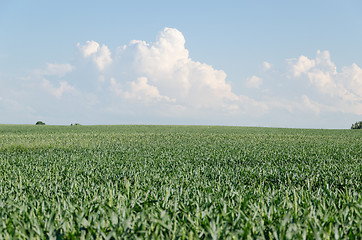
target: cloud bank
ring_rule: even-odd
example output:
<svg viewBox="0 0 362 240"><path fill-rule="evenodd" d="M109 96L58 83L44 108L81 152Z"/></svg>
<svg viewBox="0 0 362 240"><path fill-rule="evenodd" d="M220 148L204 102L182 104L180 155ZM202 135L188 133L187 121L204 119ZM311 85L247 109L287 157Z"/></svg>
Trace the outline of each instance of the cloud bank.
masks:
<svg viewBox="0 0 362 240"><path fill-rule="evenodd" d="M90 40L77 44L78 58L72 63L46 63L44 68L36 70L29 76L14 81L20 90L0 79L0 108L5 109L11 114L10 104L20 111L29 111L28 119L37 118L45 120L48 115L55 116L48 121L56 119L63 123L71 117L78 118L73 121L95 124L142 123L215 124L281 126L277 123L283 118L300 126L310 126L317 120L327 116L345 114L356 117L362 116L362 69L356 64L338 69L331 59L329 51L318 51L313 59L302 55L293 59L287 59L282 67L266 61L262 62L260 71L244 79L228 79L225 72L206 63L201 63L190 58L189 52L185 47L185 38L181 32L173 28L164 28L152 43L139 40L133 40L112 50L105 44ZM308 116L311 124L303 125L303 116ZM93 118L95 122L86 121ZM282 125L292 127L296 125Z"/></svg>

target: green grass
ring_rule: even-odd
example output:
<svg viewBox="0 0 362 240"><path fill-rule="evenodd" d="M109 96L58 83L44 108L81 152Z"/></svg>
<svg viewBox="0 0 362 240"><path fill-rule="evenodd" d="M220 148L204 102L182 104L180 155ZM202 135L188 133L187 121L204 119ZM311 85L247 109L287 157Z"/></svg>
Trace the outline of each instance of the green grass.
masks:
<svg viewBox="0 0 362 240"><path fill-rule="evenodd" d="M320 130L187 126L39 126L13 125L0 125L0 239L22 238L59 239L99 238L132 239L242 239L362 239L362 130Z"/></svg>

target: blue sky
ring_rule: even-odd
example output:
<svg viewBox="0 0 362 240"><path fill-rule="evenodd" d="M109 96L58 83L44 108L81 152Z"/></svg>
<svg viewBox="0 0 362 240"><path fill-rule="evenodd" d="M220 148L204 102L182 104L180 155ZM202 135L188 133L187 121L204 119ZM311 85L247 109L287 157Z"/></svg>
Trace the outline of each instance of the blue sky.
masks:
<svg viewBox="0 0 362 240"><path fill-rule="evenodd" d="M349 128L351 124L362 119L362 1L132 1L0 1L0 123L35 123L38 119L50 124L68 124L78 122L85 124L191 124L323 128Z"/></svg>

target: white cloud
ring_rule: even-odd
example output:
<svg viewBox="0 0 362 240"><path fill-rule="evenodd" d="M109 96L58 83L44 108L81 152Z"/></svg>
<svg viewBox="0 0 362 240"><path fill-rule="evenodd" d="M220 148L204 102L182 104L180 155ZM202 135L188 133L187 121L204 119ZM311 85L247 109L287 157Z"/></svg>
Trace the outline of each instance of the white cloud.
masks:
<svg viewBox="0 0 362 240"><path fill-rule="evenodd" d="M298 62L292 65L295 77L306 76L309 81L310 85L320 93L320 97L324 99L325 102L330 104L329 110L340 112L344 112L356 114L362 114L362 69L354 63L352 66L343 67L341 72L336 71L336 65L331 61L329 51L317 51L317 55L315 59L309 59L305 56L301 56L298 61Z"/></svg>
<svg viewBox="0 0 362 240"><path fill-rule="evenodd" d="M130 86L128 91L127 91L123 89L124 87L113 78L110 79L111 91L115 93L117 95L122 97L126 99L131 99L139 101L144 103L159 102L159 101L174 102L175 100L176 99L171 99L167 96L162 96L157 88L157 87L148 84L148 79L145 77L141 77L136 80L137 81L129 82L128 81L128 85Z"/></svg>
<svg viewBox="0 0 362 240"><path fill-rule="evenodd" d="M92 60L97 66L99 70L103 70L109 65L112 63L111 53L108 47L105 45L100 46L97 42L93 41L86 41L86 45L81 45L79 42L77 45L79 49L83 55L84 58L91 58Z"/></svg>
<svg viewBox="0 0 362 240"><path fill-rule="evenodd" d="M130 83L131 87L131 91L124 94L125 98L134 99L148 103L148 102L157 101L161 101L163 100L168 102L172 102L175 100L165 96L161 96L158 90L155 86L149 85L148 82L147 78L143 77L139 77L136 82L132 82Z"/></svg>
<svg viewBox="0 0 362 240"><path fill-rule="evenodd" d="M33 77L35 81L40 81L36 84L40 84L44 90L45 90L52 95L59 99L62 97L65 92L70 92L75 91L75 88L69 85L67 81L59 81L59 87L57 87L53 86L51 82L46 78L54 76L61 78L61 79L66 75L75 70L76 68L70 64L63 64L47 63L45 68L44 69L36 70L34 72L34 76L33 76L28 79L33 79Z"/></svg>
<svg viewBox="0 0 362 240"><path fill-rule="evenodd" d="M352 64L352 66L347 66L342 68L342 72L338 77L338 81L344 83L346 90L347 90L354 95L361 97L362 97L362 69L356 64Z"/></svg>
<svg viewBox="0 0 362 240"><path fill-rule="evenodd" d="M322 52L319 50L318 49L316 59L314 60L316 64L314 65L316 66L323 71L333 73L331 74L335 74L337 73L335 64L331 61L329 51L322 51Z"/></svg>
<svg viewBox="0 0 362 240"><path fill-rule="evenodd" d="M112 65L114 72L110 73L119 80L117 89L123 89L123 93L128 92L127 97L134 99L142 99L153 97L153 99L161 99L174 102L190 108L228 108L236 103L231 103L239 100L238 96L232 92L231 85L226 82L226 73L221 70L217 70L207 64L194 61L189 57L189 53L185 46L185 40L183 34L176 29L170 28L165 28L158 36L155 42L148 43L144 41L134 40L127 45L118 48L117 54ZM95 43L90 44L91 55L97 47ZM115 85L115 81L111 81L111 85ZM134 82L129 85L128 82Z"/></svg>
<svg viewBox="0 0 362 240"><path fill-rule="evenodd" d="M84 45L78 44L80 61L76 61L74 65L49 63L43 69L33 72L32 76L11 81L2 80L0 88L0 102L3 106L8 105L8 99L17 99L18 104L17 108L29 112L29 117L46 115L52 110L54 119L66 119L70 115L84 118L76 121L106 124L110 122L116 124L122 119L123 123L145 123L237 124L255 125L254 120L260 125L293 127L296 121L301 126L315 127L324 126L324 122L314 123L322 116L348 116L362 115L362 69L356 64L339 68L332 62L328 51L318 51L314 58L309 58L303 55L292 60L287 60L286 69L276 67L271 63L264 61L258 71L245 80L244 89L239 88L237 93L223 70L215 68L209 64L198 62L190 58L189 52L185 47L185 38L177 29L165 28L159 34L154 42L134 40L125 45L118 47L114 53L106 46L94 41L87 41ZM56 110L61 109L64 114L56 113L54 109L49 109L49 105L57 106ZM33 114L26 106L34 107ZM17 87L17 91L6 91ZM98 122L92 122L93 116ZM243 86L234 82L235 86ZM304 120L310 122L304 125ZM13 102L11 106L16 106Z"/></svg>
<svg viewBox="0 0 362 240"><path fill-rule="evenodd" d="M263 72L264 71L269 71L267 70L271 69L272 66L271 63L264 61L262 65Z"/></svg>
<svg viewBox="0 0 362 240"><path fill-rule="evenodd" d="M227 75L224 71L215 69L210 65L195 61L189 57L189 53L185 46L184 36L177 29L165 28L158 36L155 42L149 42L134 40L128 44L118 48L113 60L108 61L108 66L97 79L98 84L109 84L111 91L115 94L122 97L125 101L131 100L148 105L163 102L179 106L185 109L211 109L221 111L255 114L270 112L274 109L286 109L289 113L306 109L316 114L327 111L359 113L358 108L361 104L361 69L356 65L343 68L341 73L337 73L335 64L331 61L329 51L318 51L314 60L302 55L296 59L288 61L293 74L286 83L281 81L275 77L285 78L286 73L268 72L272 65L268 62L263 62L263 78L254 75L246 80L246 87L258 89L265 83L268 91L261 89L260 97L255 98L251 95L240 95L233 92L231 86L226 80ZM96 57L102 54L100 44L93 41L87 41L87 44L78 47L85 58L92 58L96 63ZM293 82L301 84L297 90L301 94L292 99L288 97L294 90L288 89L283 93L283 87L293 86ZM314 88L319 92L319 96L311 96L310 93ZM109 49L103 45L107 52L106 56L111 56ZM308 82L297 82L304 78L308 79ZM102 69L98 63L98 68Z"/></svg>
<svg viewBox="0 0 362 240"><path fill-rule="evenodd" d="M42 76L55 76L62 77L66 74L74 70L76 68L70 64L63 64L47 63L45 69L35 71L35 74Z"/></svg>
<svg viewBox="0 0 362 240"><path fill-rule="evenodd" d="M54 96L59 99L63 96L63 94L67 92L71 92L75 91L75 88L71 86L66 82L64 81L60 81L60 85L58 88L53 86L48 80L44 79L42 85L45 90Z"/></svg>
<svg viewBox="0 0 362 240"><path fill-rule="evenodd" d="M248 78L246 82L247 87L252 88L259 88L263 81L262 78L255 76L251 76L253 77Z"/></svg>
<svg viewBox="0 0 362 240"><path fill-rule="evenodd" d="M303 73L307 72L310 69L315 66L315 60L311 60L304 56L300 56L296 64L293 65L293 68L294 76L298 77L299 76Z"/></svg>
<svg viewBox="0 0 362 240"><path fill-rule="evenodd" d="M77 45L83 54L84 57L89 57L94 54L96 54L100 46L97 42L93 41L86 41L86 44L81 46L79 42Z"/></svg>

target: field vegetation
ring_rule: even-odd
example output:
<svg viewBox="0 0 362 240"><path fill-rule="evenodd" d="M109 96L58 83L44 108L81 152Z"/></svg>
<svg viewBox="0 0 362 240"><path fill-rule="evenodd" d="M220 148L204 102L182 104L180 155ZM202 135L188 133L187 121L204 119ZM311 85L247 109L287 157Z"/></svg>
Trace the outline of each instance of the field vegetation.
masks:
<svg viewBox="0 0 362 240"><path fill-rule="evenodd" d="M0 125L0 239L20 239L25 238L38 239L163 239L362 239L362 131L344 130L314 130L228 127L188 126L50 126Z"/></svg>

